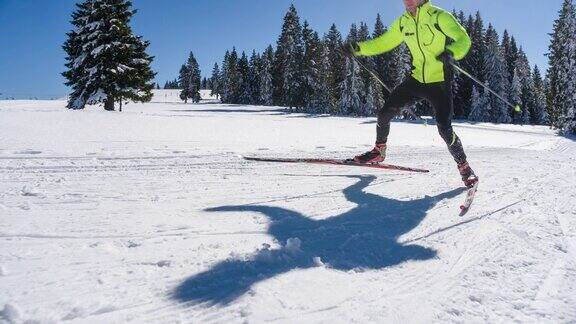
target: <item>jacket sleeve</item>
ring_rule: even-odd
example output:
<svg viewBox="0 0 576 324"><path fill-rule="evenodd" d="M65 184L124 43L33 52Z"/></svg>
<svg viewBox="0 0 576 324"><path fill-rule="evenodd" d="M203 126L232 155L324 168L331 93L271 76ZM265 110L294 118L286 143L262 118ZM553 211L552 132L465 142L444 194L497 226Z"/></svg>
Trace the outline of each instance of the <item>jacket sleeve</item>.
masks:
<svg viewBox="0 0 576 324"><path fill-rule="evenodd" d="M391 25L389 30L380 36L374 39L367 41L358 43L360 50L355 53L356 55L367 56L372 56L377 55L388 52L399 46L403 42L404 38L401 30L400 29L400 24L401 16Z"/></svg>
<svg viewBox="0 0 576 324"><path fill-rule="evenodd" d="M471 47L471 40L466 31L454 17L450 13L446 12L441 12L438 17L438 24L444 34L455 41L446 47L446 49L450 50L454 56L454 59L459 60L463 59L468 53Z"/></svg>

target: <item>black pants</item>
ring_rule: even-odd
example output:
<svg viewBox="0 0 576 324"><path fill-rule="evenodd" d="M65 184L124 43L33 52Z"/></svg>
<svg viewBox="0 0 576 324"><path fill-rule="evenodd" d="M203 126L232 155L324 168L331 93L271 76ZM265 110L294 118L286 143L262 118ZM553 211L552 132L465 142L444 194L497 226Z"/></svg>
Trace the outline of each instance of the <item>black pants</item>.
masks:
<svg viewBox="0 0 576 324"><path fill-rule="evenodd" d="M453 102L451 85L451 81L426 84L421 83L412 77L410 77L392 91L389 99L383 107L378 111L377 139L376 144L386 143L390 128L390 122L395 116L399 114L404 106L414 103L417 99L426 99L433 107L436 114L436 120L439 133L446 143L451 154L459 165L467 160L461 141L454 131L451 122L453 114Z"/></svg>

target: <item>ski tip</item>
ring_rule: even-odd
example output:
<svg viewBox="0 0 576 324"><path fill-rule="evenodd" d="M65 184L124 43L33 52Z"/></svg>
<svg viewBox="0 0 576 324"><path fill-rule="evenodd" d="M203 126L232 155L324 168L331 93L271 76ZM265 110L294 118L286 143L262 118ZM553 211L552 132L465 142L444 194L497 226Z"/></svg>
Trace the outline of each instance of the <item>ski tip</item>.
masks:
<svg viewBox="0 0 576 324"><path fill-rule="evenodd" d="M465 210L466 207L463 205L461 205L460 208L462 211Z"/></svg>

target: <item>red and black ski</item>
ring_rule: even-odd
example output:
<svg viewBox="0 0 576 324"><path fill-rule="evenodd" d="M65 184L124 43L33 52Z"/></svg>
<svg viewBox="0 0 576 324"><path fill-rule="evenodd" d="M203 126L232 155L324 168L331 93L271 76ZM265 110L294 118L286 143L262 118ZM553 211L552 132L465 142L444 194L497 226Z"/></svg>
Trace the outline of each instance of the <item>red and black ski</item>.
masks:
<svg viewBox="0 0 576 324"><path fill-rule="evenodd" d="M460 207L461 211L459 216L463 216L469 211L472 204L479 185L479 181L476 181L473 186L468 189L465 201L464 202Z"/></svg>
<svg viewBox="0 0 576 324"><path fill-rule="evenodd" d="M243 157L245 160L263 162L291 163L302 163L317 164L332 165L353 166L380 169L394 170L410 172L427 173L429 172L429 170L386 164L369 164L359 163L352 160L326 159L293 158L270 158L248 157Z"/></svg>

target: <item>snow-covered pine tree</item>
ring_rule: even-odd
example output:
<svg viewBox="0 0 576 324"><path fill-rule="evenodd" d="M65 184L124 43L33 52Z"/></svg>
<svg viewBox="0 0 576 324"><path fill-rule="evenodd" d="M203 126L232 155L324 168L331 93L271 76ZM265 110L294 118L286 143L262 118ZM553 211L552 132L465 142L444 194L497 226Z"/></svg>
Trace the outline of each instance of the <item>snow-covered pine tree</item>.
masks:
<svg viewBox="0 0 576 324"><path fill-rule="evenodd" d="M318 34L310 28L306 21L303 26L304 55L303 66L303 89L302 94L304 97L306 111L310 113L323 113L330 105L330 96L328 83L330 71L329 65L327 65L329 54Z"/></svg>
<svg viewBox="0 0 576 324"><path fill-rule="evenodd" d="M485 74L486 82L490 84L493 91L505 98L507 91L510 87L508 83L507 69L503 52L501 48L498 36L492 25L490 24L486 32L485 39L486 45L484 58ZM508 106L495 96L492 96L490 106L492 109L492 116L491 121L499 123L509 123L511 120Z"/></svg>
<svg viewBox="0 0 576 324"><path fill-rule="evenodd" d="M359 114L363 116L372 116L384 103L383 90L381 84L365 69L361 68L360 72L364 86L362 102L363 100L363 106ZM370 37L370 33L367 24L361 22L358 34L358 41L367 41ZM372 71L377 71L374 57L362 57L359 58L364 65Z"/></svg>
<svg viewBox="0 0 576 324"><path fill-rule="evenodd" d="M77 7L77 11L73 15L73 23L75 30L68 34L69 38L64 45L64 49L67 53L67 67L70 69L62 74L68 79L67 85L71 86L73 90L68 103L68 107L74 109L81 109L87 104L96 104L103 103L106 111L114 110L115 101L129 100L137 102L149 102L152 97L152 81L155 75L150 66L153 58L145 52L150 43L134 35L130 26L130 21L136 11L132 9L132 3L127 0L87 0Z"/></svg>
<svg viewBox="0 0 576 324"><path fill-rule="evenodd" d="M549 118L547 110L545 89L546 87L542 79L540 69L535 65L533 74L534 94L534 99L531 118L532 117L531 123L538 125L549 125Z"/></svg>
<svg viewBox="0 0 576 324"><path fill-rule="evenodd" d="M170 81L166 81L164 85L163 89L178 89L179 87L177 78L176 80Z"/></svg>
<svg viewBox="0 0 576 324"><path fill-rule="evenodd" d="M483 93L478 91L478 87L473 86L472 92L471 103L471 108L470 113L468 119L471 121L481 122L485 122L490 121L491 117L491 101L490 94L486 91Z"/></svg>
<svg viewBox="0 0 576 324"><path fill-rule="evenodd" d="M211 96L216 96L217 98L222 95L221 94L221 73L219 68L218 63L215 63L212 71L211 82L210 81L211 87Z"/></svg>
<svg viewBox="0 0 576 324"><path fill-rule="evenodd" d="M252 97L250 84L249 77L249 63L247 55L243 51L241 57L238 63L239 83L239 95L237 103L244 104L249 104Z"/></svg>
<svg viewBox="0 0 576 324"><path fill-rule="evenodd" d="M470 36L472 43L470 51L468 55L470 63L469 72L476 76L479 80L484 81L486 80L485 73L485 53L487 45L486 42L487 38L486 35L487 31L484 27L484 22L481 15L478 10L475 17L472 21Z"/></svg>
<svg viewBox="0 0 576 324"><path fill-rule="evenodd" d="M361 75L359 66L353 58L346 57L345 73L346 75L340 86L341 94L340 96L339 113L345 115L349 114L358 115L362 114L363 102L363 98L365 98L365 86ZM356 25L353 23L346 41L350 43L358 41L358 30Z"/></svg>
<svg viewBox="0 0 576 324"><path fill-rule="evenodd" d="M220 94L222 103L229 103L230 99L230 86L228 78L230 69L229 70L229 65L230 57L231 55L229 50L227 50L224 56L222 63L222 67L220 72L221 90Z"/></svg>
<svg viewBox="0 0 576 324"><path fill-rule="evenodd" d="M314 38L315 35L313 30L309 27L308 21L304 21L302 28L303 42L303 50L304 52L302 64L303 62L302 74L303 76L302 93L306 113L307 112L314 113L315 108L310 105L314 98L314 84L316 81L318 70L317 65L321 62L317 59L319 47L319 40Z"/></svg>
<svg viewBox="0 0 576 324"><path fill-rule="evenodd" d="M516 65L516 61L518 58L518 49L514 36L510 37L510 36L507 30L505 30L502 39L501 46L503 50L509 77L509 81L511 84L513 78Z"/></svg>
<svg viewBox="0 0 576 324"><path fill-rule="evenodd" d="M88 53L82 49L91 30L88 26L93 4L93 0L88 0L76 4L76 10L72 14L72 19L71 23L75 28L67 34L67 39L63 45L63 49L67 54L65 66L69 69L62 74L67 80L66 85L71 87L73 91L70 95L70 99L68 103L67 107L71 109L83 109L86 102L86 85L88 81L89 74L87 66L88 64Z"/></svg>
<svg viewBox="0 0 576 324"><path fill-rule="evenodd" d="M515 65L515 72L517 72L520 79L521 89L521 105L522 109L521 113L516 113L517 121L522 124L530 124L532 117L532 112L534 108L534 95L535 91L530 64L526 55L522 48L520 48L517 53Z"/></svg>
<svg viewBox="0 0 576 324"><path fill-rule="evenodd" d="M327 48L329 54L330 70L329 79L331 103L330 110L329 112L337 114L339 111L340 93L341 95L340 86L345 77L345 59L341 52L342 40L342 36L335 24L332 24L328 32L324 37L324 43Z"/></svg>
<svg viewBox="0 0 576 324"><path fill-rule="evenodd" d="M182 89L179 95L180 99L187 103L188 98L190 97L188 92L189 90L189 84L191 80L188 68L186 64L185 64L183 65L182 65L179 72L178 83L178 88Z"/></svg>
<svg viewBox="0 0 576 324"><path fill-rule="evenodd" d="M330 51L324 42L321 42L320 64L318 67L318 75L314 87L315 96L312 102L312 105L317 113L323 113L327 114L332 112L333 102L334 98L332 97L331 84L331 70Z"/></svg>
<svg viewBox="0 0 576 324"><path fill-rule="evenodd" d="M273 46L269 45L262 55L262 64L260 76L260 101L263 105L270 106L273 104L273 81L272 77L274 60L274 51Z"/></svg>
<svg viewBox="0 0 576 324"><path fill-rule="evenodd" d="M275 61L277 71L275 73L275 96L281 105L289 106L291 108L301 108L303 104L302 96L300 96L303 82L302 77L303 41L302 40L302 29L297 11L294 5L291 5L285 16L281 34L278 40Z"/></svg>
<svg viewBox="0 0 576 324"><path fill-rule="evenodd" d="M576 17L575 8L572 0L564 0L558 17L555 21L548 55L549 59L549 68L547 73L547 77L549 84L548 90L550 119L553 127L562 131L567 132L576 133L576 120L575 112L576 100L575 96L576 90L576 51Z"/></svg>
<svg viewBox="0 0 576 324"><path fill-rule="evenodd" d="M254 49L249 62L249 69L248 78L250 98L249 101L251 105L257 105L261 104L260 97L260 81L261 65L262 65L260 56Z"/></svg>
<svg viewBox="0 0 576 324"><path fill-rule="evenodd" d="M180 94L180 98L186 102L189 98L195 103L200 101L201 76L201 72L197 61L193 53L190 52L184 71L184 75L181 75L186 78L182 84L181 82L182 90Z"/></svg>
<svg viewBox="0 0 576 324"><path fill-rule="evenodd" d="M225 55L225 67L222 71L226 73L223 76L224 84L223 95L223 99L222 99L224 103L230 103L234 104L239 103L241 92L241 75L239 71L239 61L238 54L235 48L233 48L232 51L227 53L227 58Z"/></svg>

